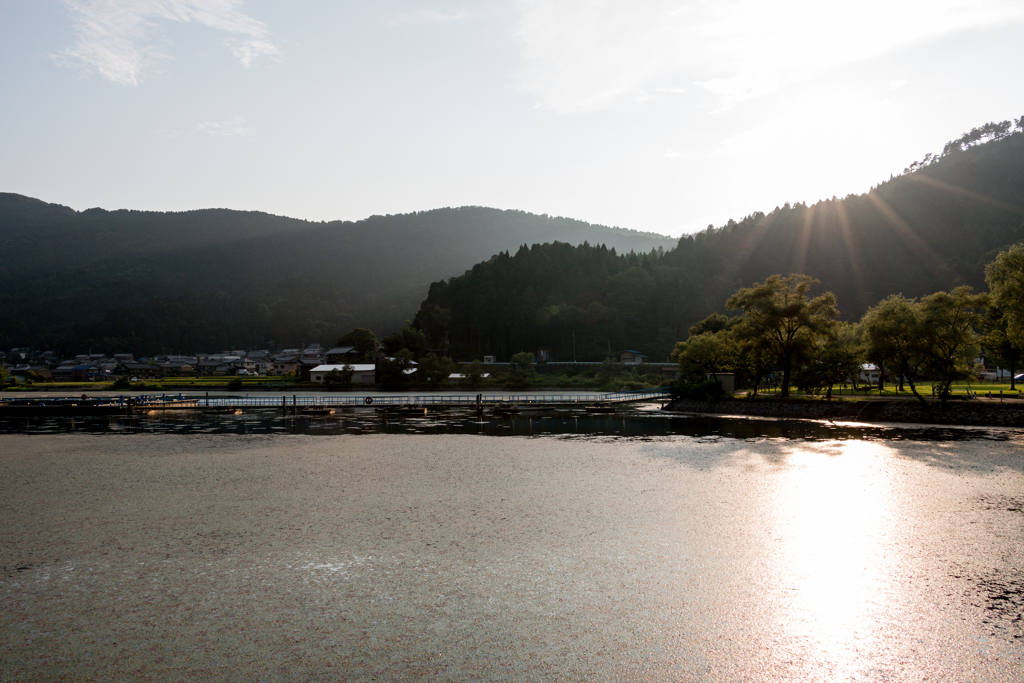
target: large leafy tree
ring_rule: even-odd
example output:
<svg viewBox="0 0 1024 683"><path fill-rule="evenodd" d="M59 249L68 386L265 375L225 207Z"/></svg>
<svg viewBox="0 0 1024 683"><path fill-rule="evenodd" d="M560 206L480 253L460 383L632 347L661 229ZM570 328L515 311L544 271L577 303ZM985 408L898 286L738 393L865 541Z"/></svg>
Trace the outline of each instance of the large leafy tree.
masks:
<svg viewBox="0 0 1024 683"><path fill-rule="evenodd" d="M808 296L809 289L819 281L804 274L791 274L787 276L773 275L751 287L741 289L731 296L726 303L727 309L743 311L743 320L735 328L737 338L756 344L771 353L782 368L781 396L788 397L795 362L821 338L829 334L834 327L838 312L834 294L828 292L813 298Z"/></svg>
<svg viewBox="0 0 1024 683"><path fill-rule="evenodd" d="M731 370L735 364L737 353L737 348L733 336L729 330L722 329L715 332L707 332L689 337L686 341L677 343L672 357L680 363L680 370L685 375L690 375L710 373L717 382L717 373Z"/></svg>
<svg viewBox="0 0 1024 683"><path fill-rule="evenodd" d="M434 353L429 353L420 361L416 374L419 382L426 384L432 388L436 388L446 383L456 367L453 361L446 357L437 357Z"/></svg>
<svg viewBox="0 0 1024 683"><path fill-rule="evenodd" d="M511 388L519 388L528 386L536 374L532 363L534 359L533 354L526 352L520 352L512 356L509 367L509 373L506 381L506 385Z"/></svg>
<svg viewBox="0 0 1024 683"><path fill-rule="evenodd" d="M418 360L426 355L428 346L426 335L407 321L402 330L384 338L381 344L382 350L389 356L396 356L403 349L408 351L411 355L411 359Z"/></svg>
<svg viewBox="0 0 1024 683"><path fill-rule="evenodd" d="M1004 311L997 305L991 302L986 311L984 326L984 335L979 339L979 343L983 346L991 359L997 363L1000 368L1008 369L1010 376L1010 390L1016 389L1015 382L1015 375L1021 364L1022 354L1022 348L1011 341L1008 332L1008 321Z"/></svg>
<svg viewBox="0 0 1024 683"><path fill-rule="evenodd" d="M389 358L381 358L377 365L380 371L380 382L386 389L400 389L406 387L410 381L408 371L415 367L412 354L408 349L402 348Z"/></svg>
<svg viewBox="0 0 1024 683"><path fill-rule="evenodd" d="M899 295L891 295L867 311L861 321L867 358L886 370L907 381L915 397L923 403L925 398L917 391L916 381L927 359L924 338L927 332L922 320L919 303Z"/></svg>
<svg viewBox="0 0 1024 683"><path fill-rule="evenodd" d="M994 340L990 338L987 347L993 348L992 342L996 341L998 346L1010 353L1017 352L1017 359L1024 346L1024 244L1017 244L998 254L995 260L987 265L985 273L991 294L989 318L992 319L992 311L998 311L999 322L997 326L1003 339ZM993 331L991 324L989 330L990 336Z"/></svg>
<svg viewBox="0 0 1024 683"><path fill-rule="evenodd" d="M373 362L379 345L376 335L370 330L363 328L355 328L350 331L338 339L336 346L342 347L349 346L355 347L357 353L360 359L366 362Z"/></svg>
<svg viewBox="0 0 1024 683"><path fill-rule="evenodd" d="M474 390L478 388L483 380L485 375L483 365L480 360L475 360L462 366L463 383L467 385Z"/></svg>
<svg viewBox="0 0 1024 683"><path fill-rule="evenodd" d="M805 387L817 389L826 388L826 400L831 400L833 386L842 383L851 377L855 377L859 370L862 358L859 326L848 323L840 323L833 333L821 339L811 353L810 361L803 367L798 380L798 384L802 381Z"/></svg>
<svg viewBox="0 0 1024 683"><path fill-rule="evenodd" d="M978 340L976 329L982 325L981 312L987 301L986 295L976 295L970 286L960 286L949 292L937 292L922 298L919 305L923 332L922 339L926 356L926 367L938 380L937 393L944 400L949 396L950 388L953 381L967 376L971 369L974 346Z"/></svg>
<svg viewBox="0 0 1024 683"><path fill-rule="evenodd" d="M328 387L335 388L350 388L353 382L353 378L354 370L351 365L345 363L341 370L335 369L330 370L324 377L324 382Z"/></svg>

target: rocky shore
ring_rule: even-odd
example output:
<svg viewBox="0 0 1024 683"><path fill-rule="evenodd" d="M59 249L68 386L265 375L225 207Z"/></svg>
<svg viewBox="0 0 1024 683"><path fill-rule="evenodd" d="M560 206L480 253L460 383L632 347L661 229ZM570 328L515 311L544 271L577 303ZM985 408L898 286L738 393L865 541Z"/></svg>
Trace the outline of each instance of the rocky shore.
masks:
<svg viewBox="0 0 1024 683"><path fill-rule="evenodd" d="M865 400L853 402L836 402L772 399L765 399L707 402L680 400L671 402L664 409L669 411L708 414L771 417L790 419L833 419L951 425L1024 427L1024 401L1016 400L978 399L967 401L961 400L949 401L944 405L938 401L921 404L915 400Z"/></svg>

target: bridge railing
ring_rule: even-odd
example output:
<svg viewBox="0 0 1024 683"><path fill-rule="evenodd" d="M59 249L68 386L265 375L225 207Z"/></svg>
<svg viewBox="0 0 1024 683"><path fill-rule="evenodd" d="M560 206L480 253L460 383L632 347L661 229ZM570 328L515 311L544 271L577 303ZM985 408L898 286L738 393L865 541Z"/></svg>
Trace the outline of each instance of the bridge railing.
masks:
<svg viewBox="0 0 1024 683"><path fill-rule="evenodd" d="M624 391L605 394L600 395L599 400L603 402L621 402L660 398L664 398L671 395L673 387L660 387L658 388Z"/></svg>

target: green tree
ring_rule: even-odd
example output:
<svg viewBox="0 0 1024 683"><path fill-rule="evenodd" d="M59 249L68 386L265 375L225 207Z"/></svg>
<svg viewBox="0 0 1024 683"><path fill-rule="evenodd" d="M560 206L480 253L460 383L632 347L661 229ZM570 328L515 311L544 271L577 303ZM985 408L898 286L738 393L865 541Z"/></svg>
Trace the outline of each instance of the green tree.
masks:
<svg viewBox="0 0 1024 683"><path fill-rule="evenodd" d="M773 275L749 288L740 289L725 302L728 309L743 311L743 319L735 328L738 339L756 340L770 351L782 368L781 396L788 397L794 364L817 340L831 331L838 315L835 297L830 291L814 298L808 298L808 290L819 282L807 275L791 274L785 277Z"/></svg>
<svg viewBox="0 0 1024 683"><path fill-rule="evenodd" d="M620 374L622 370L622 364L609 358L605 358L597 369L596 377L601 387L605 389L611 390L615 387L612 383L616 376Z"/></svg>
<svg viewBox="0 0 1024 683"><path fill-rule="evenodd" d="M401 331L385 337L381 343L381 347L388 356L396 356L401 349L409 350L411 359L417 361L426 355L428 345L425 333L413 327L407 320Z"/></svg>
<svg viewBox="0 0 1024 683"><path fill-rule="evenodd" d="M1005 313L999 306L991 302L986 312L984 324L984 334L978 341L987 352L988 357L992 360L1002 369L1007 369L1010 374L1010 390L1016 390L1015 376L1021 362L1022 351L1021 347L1011 342L1007 331L1008 323Z"/></svg>
<svg viewBox="0 0 1024 683"><path fill-rule="evenodd" d="M738 351L733 334L727 329L722 328L717 331L692 335L685 341L677 343L672 355L673 359L679 362L681 374L692 376L710 373L717 382L717 373L732 370L735 363Z"/></svg>
<svg viewBox="0 0 1024 683"><path fill-rule="evenodd" d="M731 317L716 312L691 326L688 331L691 337L711 332L717 332L729 329L741 321L741 318L735 316Z"/></svg>
<svg viewBox="0 0 1024 683"><path fill-rule="evenodd" d="M756 397L762 382L776 366L776 359L774 353L762 339L756 338L736 338L736 355L735 366L736 370L744 375L752 381L751 397Z"/></svg>
<svg viewBox="0 0 1024 683"><path fill-rule="evenodd" d="M533 366L534 357L532 353L528 352L523 352L513 355L510 361L510 368L509 375L506 381L507 386L518 388L529 386L535 375L535 370Z"/></svg>
<svg viewBox="0 0 1024 683"><path fill-rule="evenodd" d="M857 326L847 323L840 323L832 334L820 340L810 354L809 360L799 373L799 385L808 389L826 389L826 400L830 400L834 386L856 376L859 371L862 360Z"/></svg>
<svg viewBox="0 0 1024 683"><path fill-rule="evenodd" d="M408 349L402 348L393 357L380 359L378 366L380 370L380 378L382 386L389 389L398 389L406 387L410 382L408 371L414 367L412 353Z"/></svg>
<svg viewBox="0 0 1024 683"><path fill-rule="evenodd" d="M1001 318L999 325L1004 331L1006 343L1017 349L1024 349L1024 244L1017 244L998 254L995 260L986 266L985 275L991 294L991 307L997 309Z"/></svg>
<svg viewBox="0 0 1024 683"><path fill-rule="evenodd" d="M868 310L861 321L866 357L883 369L887 369L899 377L901 386L904 379L909 383L913 395L922 403L926 400L917 390L916 381L927 360L927 352L924 338L927 333L922 317L919 304L900 295L891 295Z"/></svg>
<svg viewBox="0 0 1024 683"><path fill-rule="evenodd" d="M434 388L446 383L455 369L455 365L453 361L446 357L438 358L434 353L429 353L420 360L416 374L418 381Z"/></svg>
<svg viewBox="0 0 1024 683"><path fill-rule="evenodd" d="M923 298L920 302L921 321L924 333L922 337L926 358L926 368L938 379L937 392L944 402L948 396L953 381L967 377L973 366L974 346L979 338L975 330L983 323L980 309L984 308L987 299L986 295L975 295L970 286L960 286L949 292L937 292Z"/></svg>
<svg viewBox="0 0 1024 683"><path fill-rule="evenodd" d="M324 382L328 387L335 388L348 388L352 387L354 370L352 366L346 363L341 370L335 368L329 371L324 377Z"/></svg>
<svg viewBox="0 0 1024 683"><path fill-rule="evenodd" d="M357 353L360 359L365 362L374 362L379 343L376 336L371 330L364 328L354 328L338 339L335 345L341 347L350 346L355 347Z"/></svg>
<svg viewBox="0 0 1024 683"><path fill-rule="evenodd" d="M475 360L462 367L463 383L475 390L479 387L483 380L484 372L483 363L479 360Z"/></svg>

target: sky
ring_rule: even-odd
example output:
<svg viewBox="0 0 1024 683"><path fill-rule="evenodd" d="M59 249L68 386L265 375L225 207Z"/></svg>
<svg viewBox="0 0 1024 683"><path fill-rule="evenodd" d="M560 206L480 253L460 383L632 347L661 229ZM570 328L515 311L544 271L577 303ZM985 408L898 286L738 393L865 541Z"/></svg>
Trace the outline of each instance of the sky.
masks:
<svg viewBox="0 0 1024 683"><path fill-rule="evenodd" d="M515 209L676 236L782 205L864 192L975 126L1024 116L1020 69L1024 56L1024 0L834 1L764 0L494 0L487 2L160 0L10 0L0 5L0 189L72 207L174 211L216 207L262 211L312 220L345 220L465 205Z"/></svg>

